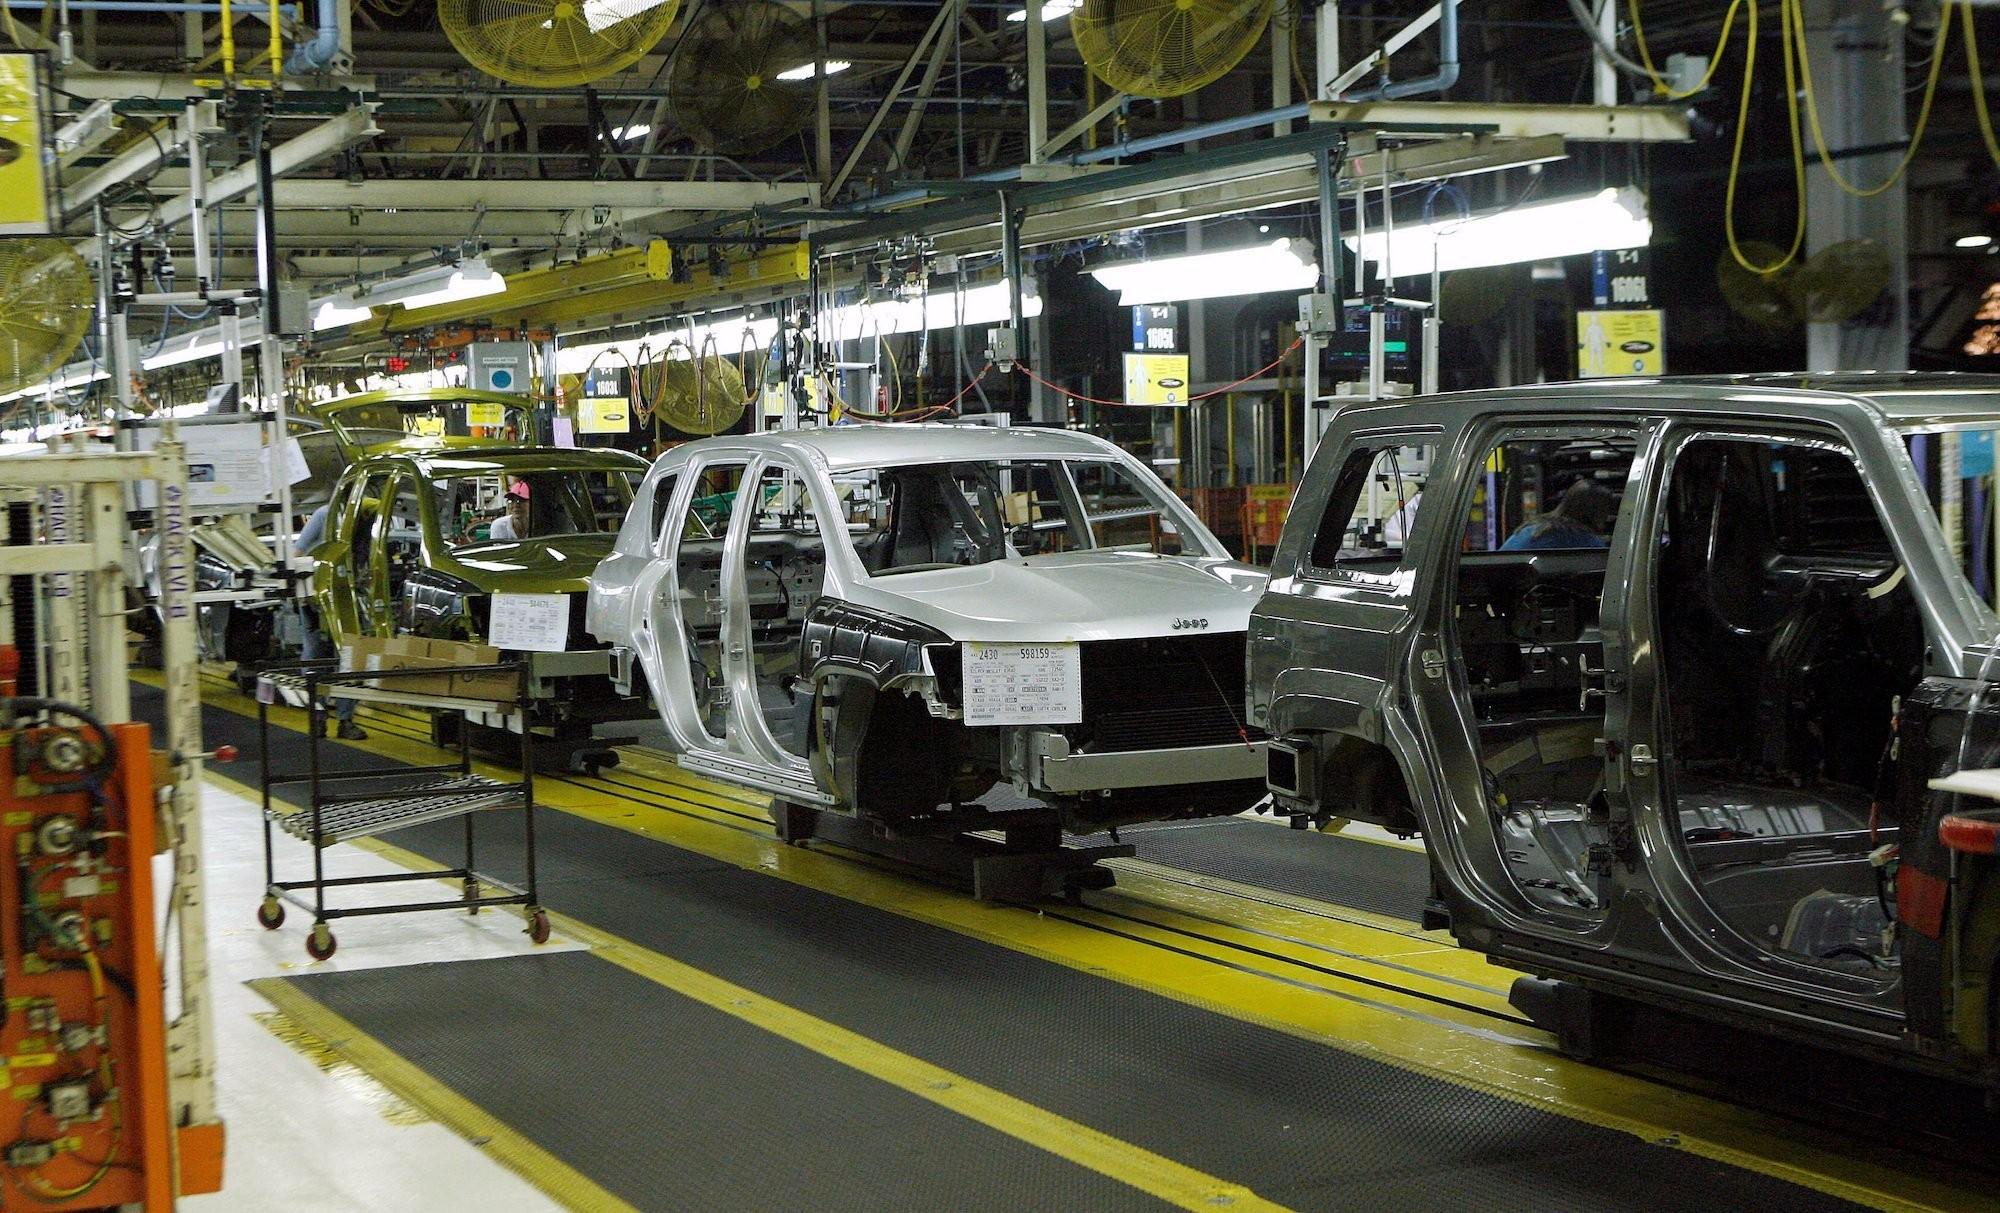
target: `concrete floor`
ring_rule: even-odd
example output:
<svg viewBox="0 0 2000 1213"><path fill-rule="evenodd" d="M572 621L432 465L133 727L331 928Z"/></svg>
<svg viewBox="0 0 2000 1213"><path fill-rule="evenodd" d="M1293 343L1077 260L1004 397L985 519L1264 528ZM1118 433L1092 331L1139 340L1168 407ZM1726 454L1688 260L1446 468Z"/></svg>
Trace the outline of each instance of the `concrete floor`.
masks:
<svg viewBox="0 0 2000 1213"><path fill-rule="evenodd" d="M328 962L311 962L303 948L308 922L295 909L282 929L266 932L254 921L264 882L258 806L211 784L202 790L212 991L216 1013L219 1101L227 1135L224 1190L182 1202L189 1213L351 1211L465 1211L536 1213L561 1207L454 1132L427 1118L359 1069L303 1042L280 1038L288 1024L245 981L320 969L352 969L516 955L532 949L516 913L481 914L429 913L348 919L337 924L338 950ZM356 875L397 870L393 863L343 844L327 851L329 874ZM281 834L277 839L280 878L305 873L311 854L304 844ZM581 946L558 937L542 950ZM165 869L157 873L160 888L166 888Z"/></svg>

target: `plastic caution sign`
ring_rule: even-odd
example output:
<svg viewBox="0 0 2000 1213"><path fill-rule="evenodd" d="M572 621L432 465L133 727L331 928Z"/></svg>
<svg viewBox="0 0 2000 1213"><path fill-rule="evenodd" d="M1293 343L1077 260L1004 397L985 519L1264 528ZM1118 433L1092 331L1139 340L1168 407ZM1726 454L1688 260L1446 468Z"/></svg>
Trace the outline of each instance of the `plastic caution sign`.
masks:
<svg viewBox="0 0 2000 1213"><path fill-rule="evenodd" d="M1586 310L1577 313L1578 371L1580 378L1635 375L1653 376L1665 374L1663 312L1656 310Z"/></svg>
<svg viewBox="0 0 2000 1213"><path fill-rule="evenodd" d="M0 236L49 235L52 231L48 181L43 156L45 138L42 89L37 56L26 53L0 53Z"/></svg>

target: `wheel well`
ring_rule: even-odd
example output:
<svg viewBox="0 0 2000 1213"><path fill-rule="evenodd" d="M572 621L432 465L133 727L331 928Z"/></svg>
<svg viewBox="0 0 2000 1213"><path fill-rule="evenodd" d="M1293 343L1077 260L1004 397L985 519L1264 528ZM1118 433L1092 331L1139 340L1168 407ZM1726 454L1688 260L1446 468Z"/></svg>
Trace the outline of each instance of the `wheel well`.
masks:
<svg viewBox="0 0 2000 1213"><path fill-rule="evenodd" d="M1419 833L1421 826L1400 762L1390 748L1357 736L1335 733L1324 737L1320 767L1320 809L1329 815L1367 821L1398 833Z"/></svg>

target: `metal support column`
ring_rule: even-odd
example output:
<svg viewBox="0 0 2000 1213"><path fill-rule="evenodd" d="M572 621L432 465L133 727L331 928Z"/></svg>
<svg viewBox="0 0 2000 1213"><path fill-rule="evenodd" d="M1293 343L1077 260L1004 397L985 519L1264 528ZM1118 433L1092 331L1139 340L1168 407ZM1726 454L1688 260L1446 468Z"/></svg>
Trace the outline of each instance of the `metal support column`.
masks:
<svg viewBox="0 0 2000 1213"><path fill-rule="evenodd" d="M1864 146L1888 150L1836 161L1846 178L1859 189L1873 187L1895 168L1907 136L1904 97L1905 28L1880 6L1852 4L1842 0L1810 0L1801 8L1821 124L1832 151ZM1807 325L1807 370L1815 371L1856 369L1901 370L1909 367L1907 206L1904 181L1870 198L1854 197L1816 166L1808 168L1806 252L1813 253L1838 242L1865 237L1874 241L1891 257L1892 273L1888 289L1870 310L1845 323L1816 323Z"/></svg>
<svg viewBox="0 0 2000 1213"><path fill-rule="evenodd" d="M289 435L281 338L293 335L285 331L280 300L280 271L276 231L269 115L260 111L255 117L252 133L256 173L256 252L261 298L262 337L259 346L259 379L265 405L270 410L272 427L270 471L280 510L273 537L276 566L282 573L290 570L293 527L291 480L286 452ZM203 226L197 211L195 227Z"/></svg>

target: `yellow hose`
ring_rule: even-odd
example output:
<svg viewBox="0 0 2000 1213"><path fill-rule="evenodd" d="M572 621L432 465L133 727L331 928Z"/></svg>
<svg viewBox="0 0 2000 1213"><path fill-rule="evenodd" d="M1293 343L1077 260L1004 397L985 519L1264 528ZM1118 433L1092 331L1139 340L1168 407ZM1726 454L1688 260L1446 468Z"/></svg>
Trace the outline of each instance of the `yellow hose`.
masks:
<svg viewBox="0 0 2000 1213"><path fill-rule="evenodd" d="M1921 146L1932 110L1951 27L1948 15L1940 22L1919 114L1903 156L1891 174L1877 185L1866 188L1857 187L1847 180L1831 157L1822 126L1808 57L1804 15L1801 0L1781 0L1781 16L1788 28L1787 36L1796 42L1805 107L1822 165L1838 188L1853 196L1863 198L1878 196L1892 187L1903 177ZM1975 88L1976 106L1983 112L1983 94L1977 87L1979 67L1975 53L1971 66ZM1795 109L1798 103L1795 95L1791 102ZM1969 6L1966 10L1969 36Z"/></svg>
<svg viewBox="0 0 2000 1213"><path fill-rule="evenodd" d="M1741 249L1735 229L1735 208L1744 139L1747 129L1755 70L1758 27L1758 6L1753 2L1749 7L1742 90L1725 194L1725 234L1730 253L1741 267L1752 273L1766 276L1784 268L1796 258L1804 242L1806 224L1805 205L1805 163L1797 105L1788 106L1795 189L1795 224L1791 246L1778 261L1766 266L1754 265ZM1792 41L1789 37L1781 39L1787 96L1795 96L1798 88Z"/></svg>

